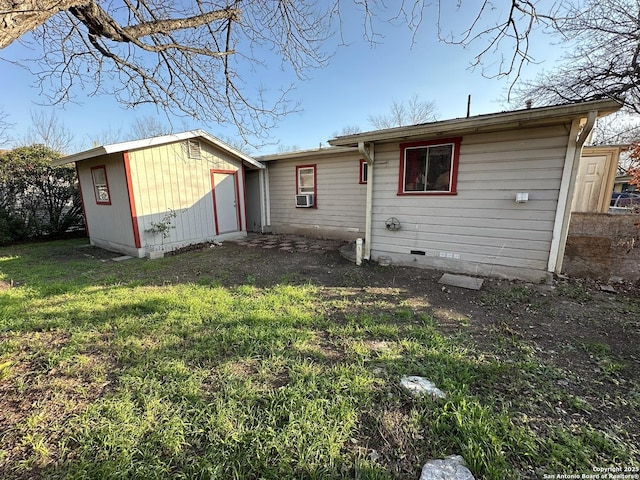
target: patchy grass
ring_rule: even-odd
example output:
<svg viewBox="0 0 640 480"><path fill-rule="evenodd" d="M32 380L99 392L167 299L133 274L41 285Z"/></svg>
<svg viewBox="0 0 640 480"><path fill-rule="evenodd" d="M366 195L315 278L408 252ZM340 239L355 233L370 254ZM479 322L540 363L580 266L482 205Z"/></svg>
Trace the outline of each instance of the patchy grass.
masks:
<svg viewBox="0 0 640 480"><path fill-rule="evenodd" d="M0 291L0 471L2 478L402 478L418 478L421 466L430 458L460 453L477 479L537 478L547 473L590 473L594 467L634 467L640 462L637 439L624 423L591 421L605 402L616 404L631 418L639 418L640 390L625 374L626 365L608 344L598 340L569 345L597 366L606 388L596 391L570 388L581 382L580 372L548 357L508 319L520 304L541 309L552 300L520 285L502 294L490 291L477 300L489 306L485 344L477 342L477 319L441 306L399 285L372 287L356 267L339 275L345 285L327 287L292 271L279 272L271 261L274 281L265 283L259 273L241 270L248 256L259 263L260 255L229 244L204 253L196 251L155 261L104 262L81 247L80 240L0 249L0 278L8 287ZM397 386L401 375L425 375L448 393L445 400L409 397ZM591 300L580 287L560 292L570 299ZM370 269L383 280L390 270ZM628 301L625 312L637 308L637 303ZM622 383L630 394L623 396L617 388Z"/></svg>

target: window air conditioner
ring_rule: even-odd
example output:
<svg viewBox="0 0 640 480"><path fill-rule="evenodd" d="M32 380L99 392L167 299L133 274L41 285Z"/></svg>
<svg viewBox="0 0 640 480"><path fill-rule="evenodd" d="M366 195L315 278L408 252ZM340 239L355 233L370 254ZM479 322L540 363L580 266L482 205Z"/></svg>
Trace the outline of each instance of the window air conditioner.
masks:
<svg viewBox="0 0 640 480"><path fill-rule="evenodd" d="M314 203L314 195L312 194L299 194L295 196L296 200L296 207L299 208L304 208L313 207Z"/></svg>

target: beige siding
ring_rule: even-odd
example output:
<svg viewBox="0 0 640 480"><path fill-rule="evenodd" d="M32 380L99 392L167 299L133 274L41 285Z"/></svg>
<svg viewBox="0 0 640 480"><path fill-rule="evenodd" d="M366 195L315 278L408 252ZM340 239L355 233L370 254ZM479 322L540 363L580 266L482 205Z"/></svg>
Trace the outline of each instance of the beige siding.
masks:
<svg viewBox="0 0 640 480"><path fill-rule="evenodd" d="M130 168L141 242L147 252L161 250L168 251L187 245L216 239L212 190L210 170L222 170L237 171L240 205L241 230L245 230L244 197L242 189L244 184L242 164L208 143L201 141L201 159L188 158L186 142L178 142L129 152ZM152 223L162 222L163 218L171 211L175 212L176 216L172 223L175 227L168 231L169 237L163 240L161 233L151 233ZM218 209L223 208L236 208L232 205L218 205Z"/></svg>
<svg viewBox="0 0 640 480"><path fill-rule="evenodd" d="M545 275L549 255L554 220L568 139L569 125L515 130L508 133L465 135L461 143L457 188L458 194L454 196L398 196L399 162L399 144L376 145L376 158L372 226L372 259L387 255L394 263L441 268L461 272L520 277ZM385 221L390 217L398 217L402 226L399 231L386 230ZM515 202L516 192L529 192L529 202L519 204Z"/></svg>
<svg viewBox="0 0 640 480"><path fill-rule="evenodd" d="M92 243L104 248L136 254L131 217L123 159L121 153L115 153L111 155L101 157L80 163L78 171L82 188L82 195L89 233ZM98 205L93 187L93 181L90 168L105 165L111 205Z"/></svg>
<svg viewBox="0 0 640 480"><path fill-rule="evenodd" d="M280 160L268 162L271 225L267 229L277 233L297 233L325 238L352 239L364 236L365 217L366 185L359 183L360 167L359 161L360 157L356 154L341 154L329 157L325 154L291 160ZM316 164L317 193L316 202L317 208L295 208L296 182L296 166Z"/></svg>
<svg viewBox="0 0 640 480"><path fill-rule="evenodd" d="M82 162L80 162L78 167L84 206L90 238L92 243L104 248L128 253L132 255L137 255L135 244L123 159L122 153L118 153ZM111 205L97 204L92 180L91 167L105 165Z"/></svg>

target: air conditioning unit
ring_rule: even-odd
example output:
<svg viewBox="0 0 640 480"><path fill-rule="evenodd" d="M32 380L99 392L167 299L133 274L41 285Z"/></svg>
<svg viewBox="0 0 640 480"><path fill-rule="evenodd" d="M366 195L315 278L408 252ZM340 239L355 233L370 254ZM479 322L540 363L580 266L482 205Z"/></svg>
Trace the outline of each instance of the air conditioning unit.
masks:
<svg viewBox="0 0 640 480"><path fill-rule="evenodd" d="M296 200L296 207L299 208L304 208L313 207L314 203L314 195L312 194L299 194L295 196Z"/></svg>

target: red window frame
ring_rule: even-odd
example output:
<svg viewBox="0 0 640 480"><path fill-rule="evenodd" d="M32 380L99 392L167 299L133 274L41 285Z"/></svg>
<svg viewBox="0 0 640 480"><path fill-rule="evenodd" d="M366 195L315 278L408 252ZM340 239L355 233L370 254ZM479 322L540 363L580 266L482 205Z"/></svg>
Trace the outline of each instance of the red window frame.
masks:
<svg viewBox="0 0 640 480"><path fill-rule="evenodd" d="M425 141L411 142L400 144L400 154L398 184L398 191L397 195L408 196L444 196L457 195L457 178L458 170L460 145L462 140L461 136L460 137L448 138ZM446 146L444 145L452 145L450 180L449 185L449 190L444 191L440 190L427 190L423 191L405 190L405 174L405 163L407 150L426 147Z"/></svg>
<svg viewBox="0 0 640 480"><path fill-rule="evenodd" d="M359 162L359 184L367 184L368 178L368 165L365 159L360 159Z"/></svg>
<svg viewBox="0 0 640 480"><path fill-rule="evenodd" d="M93 186L94 193L96 204L101 205L111 205L111 198L106 167L105 165L100 165L98 166L91 167L91 175ZM101 200L98 187L102 187L104 185L100 184L96 185L96 179L95 174L98 170L102 170L105 182L104 187L106 188L107 200Z"/></svg>
<svg viewBox="0 0 640 480"><path fill-rule="evenodd" d="M317 208L317 164L309 164L305 165L296 165L296 195L313 193L314 198L314 203L312 208ZM301 192L300 189L301 188L300 181L300 169L307 169L312 167L313 171L313 192Z"/></svg>

